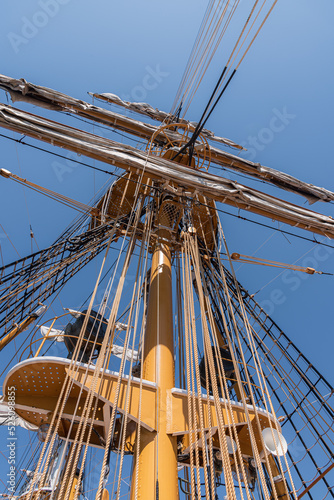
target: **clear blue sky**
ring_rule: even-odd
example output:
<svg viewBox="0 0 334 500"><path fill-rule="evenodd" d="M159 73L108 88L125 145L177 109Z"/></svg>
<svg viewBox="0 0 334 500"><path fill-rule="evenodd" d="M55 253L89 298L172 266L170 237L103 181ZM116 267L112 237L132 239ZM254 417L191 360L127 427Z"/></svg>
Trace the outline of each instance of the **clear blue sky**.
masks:
<svg viewBox="0 0 334 500"><path fill-rule="evenodd" d="M0 47L1 73L53 88L78 98L91 102L87 92L111 92L135 101L148 71L160 69L164 74L156 88L144 92L140 99L169 112L207 3L197 0L143 1L128 0L121 2L77 0L30 0L5 0L0 7ZM333 102L334 72L332 63L334 4L332 0L279 0L272 15L207 125L211 130L251 148L251 138L257 137L259 146L245 155L260 163L286 172L308 182L334 190L333 162L331 149L334 127ZM322 373L333 383L333 277L284 274L280 277L278 270L244 265L238 272L239 281L252 293L264 287L255 297ZM39 248L49 246L74 217L74 212L27 190L24 197L21 186L0 178L1 223L21 256L29 254L31 250L29 231L31 223ZM61 176L54 157L19 146L1 137L1 166L44 186L87 203L107 178L87 169L66 164L66 170ZM222 220L231 251L252 255L258 249L258 257L314 267L327 272L334 272L334 251L317 249L311 244L226 216ZM189 120L198 120L222 67L221 58L217 57L188 115ZM285 110L291 115L289 124L268 143L261 142L262 132L276 112ZM16 258L15 251L3 233L0 242L6 264ZM78 122L25 105L24 109L78 126ZM268 192L300 204L305 200L269 187ZM74 297L76 289L65 295L69 307L78 305L83 297ZM317 203L311 208L333 216L333 206ZM230 178L237 178L247 185L251 183L232 174ZM1 91L1 102L7 102L5 94ZM241 0L244 7L250 3L246 0ZM260 190L264 185L252 184Z"/></svg>

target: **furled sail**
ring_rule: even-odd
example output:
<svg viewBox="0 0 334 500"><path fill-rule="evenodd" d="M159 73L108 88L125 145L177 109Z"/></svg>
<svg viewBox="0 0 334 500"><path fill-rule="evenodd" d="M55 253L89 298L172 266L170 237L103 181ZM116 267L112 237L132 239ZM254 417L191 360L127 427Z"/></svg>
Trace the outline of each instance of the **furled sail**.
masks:
<svg viewBox="0 0 334 500"><path fill-rule="evenodd" d="M168 130L158 134L159 127L154 126L87 103L51 89L29 83L22 79L14 79L0 74L0 88L9 92L13 101L23 101L53 110L69 112L140 137L150 140L153 134L158 142L166 143L166 135L169 139L174 140L180 137L179 133ZM210 147L211 157L212 162L221 166L255 177L289 191L302 195L311 203L318 201L334 201L334 193L324 188L315 186L297 179L290 175L248 160L243 159L214 147ZM138 108L138 103L128 103L122 101L125 106ZM232 141L222 139L223 144L237 146ZM206 137L211 140L218 139L210 135L209 131L205 131ZM113 94L93 94L97 96L107 95L109 100ZM140 103L143 110L148 109L146 104ZM151 109L148 114L154 113ZM116 102L116 96L112 99Z"/></svg>
<svg viewBox="0 0 334 500"><path fill-rule="evenodd" d="M152 177L161 181L171 181L176 183L184 194L197 192L214 200L270 218L297 227L332 238L334 237L334 221L332 217L317 213L245 186L234 181L202 171L197 171L181 164L158 157L151 156L144 152L132 147L107 139L22 111L17 110L10 106L0 104L0 126L66 149L133 172L144 171Z"/></svg>
<svg viewBox="0 0 334 500"><path fill-rule="evenodd" d="M171 114L157 109L153 107L149 104L144 102L131 102L122 100L119 96L111 93L90 93L93 97L109 103L120 106L130 111L147 116L157 121L163 122L167 122L174 118ZM203 128L202 133L206 138L240 150L244 150L243 147L228 139L217 136L209 130ZM196 128L197 122L190 122L182 118L177 118L177 123L187 124L189 123Z"/></svg>

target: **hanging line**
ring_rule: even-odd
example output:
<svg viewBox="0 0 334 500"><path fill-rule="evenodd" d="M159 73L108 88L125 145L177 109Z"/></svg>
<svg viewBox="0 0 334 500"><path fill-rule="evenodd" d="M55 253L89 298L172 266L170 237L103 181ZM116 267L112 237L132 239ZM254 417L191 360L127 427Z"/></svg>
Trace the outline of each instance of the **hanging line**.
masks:
<svg viewBox="0 0 334 500"><path fill-rule="evenodd" d="M42 194L69 207L84 213L91 213L96 215L98 213L98 209L95 208L65 196L33 183L14 174L3 168L0 171L0 175L13 180L24 186L27 186L33 190ZM31 238L35 238L34 237L31 224L30 225L30 234Z"/></svg>
<svg viewBox="0 0 334 500"><path fill-rule="evenodd" d="M192 153L193 144L203 129L207 121L211 115L235 74L264 25L277 2L277 0L274 1L265 16L260 25L241 56L240 60L236 61L242 48L249 36L263 8L266 4L268 0L264 0L261 6L257 9L259 0L256 0L246 20L242 30L237 40L220 77L200 119L193 134L193 139L180 151L184 152L186 148L190 148L190 156ZM218 91L227 78L227 81L220 92ZM249 24L250 26L246 34L246 29ZM182 103L184 103L185 95L182 98ZM236 4L235 2L233 14L236 8ZM235 63L236 65L232 71L232 68ZM228 76L229 71L233 72Z"/></svg>
<svg viewBox="0 0 334 500"><path fill-rule="evenodd" d="M204 126L227 88L237 70L234 70L216 100L208 115L204 121L202 121L206 111L209 107L210 103L214 97L214 91L206 108L205 111L202 115L200 122L197 125L195 130L187 144L184 145L176 155L172 157L172 161L176 159L179 155L186 151L189 148L191 151L190 156L189 163L191 163L192 156L192 152L194 144L204 127ZM217 84L215 90L218 88L220 82L224 75L226 71L226 67L225 67Z"/></svg>

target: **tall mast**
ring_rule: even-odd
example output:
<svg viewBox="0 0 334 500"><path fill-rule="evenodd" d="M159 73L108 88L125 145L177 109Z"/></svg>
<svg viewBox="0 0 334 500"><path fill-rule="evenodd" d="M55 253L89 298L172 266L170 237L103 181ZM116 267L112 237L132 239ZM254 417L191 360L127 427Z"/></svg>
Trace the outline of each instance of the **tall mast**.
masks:
<svg viewBox="0 0 334 500"><path fill-rule="evenodd" d="M142 428L138 464L135 460L131 492L131 499L137 499L159 498L159 500L178 499L177 448L177 438L167 433L167 421L168 417L167 404L167 391L175 386L172 298L171 248L169 242L170 233L166 227L170 227L171 221L166 214L159 222L164 229L159 228L157 234L157 240L153 251L147 317L147 323L144 343L143 366L143 378L157 384L157 407L151 411L157 411L157 431L153 433Z"/></svg>

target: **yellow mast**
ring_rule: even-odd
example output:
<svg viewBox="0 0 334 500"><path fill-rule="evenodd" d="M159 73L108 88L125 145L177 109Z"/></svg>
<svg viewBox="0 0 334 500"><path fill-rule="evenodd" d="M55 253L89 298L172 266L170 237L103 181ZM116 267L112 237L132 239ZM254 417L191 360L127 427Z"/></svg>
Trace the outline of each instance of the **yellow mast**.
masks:
<svg viewBox="0 0 334 500"><path fill-rule="evenodd" d="M174 357L173 334L172 305L171 250L168 241L170 236L168 230L159 228L157 242L153 251L147 318L147 325L145 335L143 369L143 379L157 383L157 408L151 410L157 412L157 432L152 433L142 427L141 434L139 456L139 462L134 464L134 472L131 491L131 500L138 499L154 499L165 500L178 498L177 449L177 438L167 433L167 391L174 387ZM159 222L170 225L166 217Z"/></svg>
<svg viewBox="0 0 334 500"><path fill-rule="evenodd" d="M15 324L13 328L11 330L4 338L0 340L0 351L22 332L26 330L31 324L35 322L38 317L45 312L46 308L47 307L42 305L37 311L33 313L28 316L19 324Z"/></svg>

